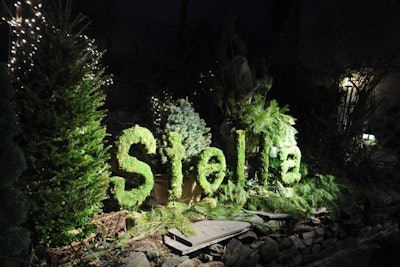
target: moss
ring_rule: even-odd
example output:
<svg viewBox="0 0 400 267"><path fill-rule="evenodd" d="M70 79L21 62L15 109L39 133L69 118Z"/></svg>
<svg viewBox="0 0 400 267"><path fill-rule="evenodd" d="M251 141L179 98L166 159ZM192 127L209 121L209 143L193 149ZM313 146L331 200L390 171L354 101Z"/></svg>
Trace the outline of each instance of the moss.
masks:
<svg viewBox="0 0 400 267"><path fill-rule="evenodd" d="M134 127L124 130L123 132L117 141L118 148L117 157L118 163L121 169L129 173L138 174L144 177L144 183L137 188L132 189L128 191L125 190L125 179L121 177L112 177L111 180L114 184L114 189L115 197L121 206L128 209L134 209L142 203L150 193L154 185L154 179L152 171L149 165L139 160L135 157L129 155L129 150L133 144L143 144L146 153L151 154L156 154L156 141L152 133L147 129L138 125Z"/></svg>
<svg viewBox="0 0 400 267"><path fill-rule="evenodd" d="M182 166L182 160L185 156L185 148L182 144L182 142L180 134L176 132L168 132L168 146L165 150L167 156L170 160L171 164L170 169L171 178L169 194L169 200L174 200L179 199L182 195L182 185L183 181Z"/></svg>
<svg viewBox="0 0 400 267"><path fill-rule="evenodd" d="M244 170L245 164L245 131L243 130L236 130L236 135L235 135L237 147L236 145L236 154L235 152L236 160L236 172L235 174L237 182L237 186L244 187L246 178L245 175L245 168Z"/></svg>
<svg viewBox="0 0 400 267"><path fill-rule="evenodd" d="M261 146L260 160L261 164L260 165L260 174L263 186L268 184L269 166L269 162L270 152L272 144L272 141L268 133L264 133Z"/></svg>
<svg viewBox="0 0 400 267"><path fill-rule="evenodd" d="M226 162L225 157L223 153L220 149L213 147L208 147L201 152L199 156L199 160L197 165L198 181L200 185L206 194L210 195L218 189L223 180L225 176L226 168ZM214 181L210 182L206 179L214 173ZM216 159L216 162L209 162L215 159Z"/></svg>
<svg viewBox="0 0 400 267"><path fill-rule="evenodd" d="M300 149L296 146L292 146L290 147L281 147L280 150L281 170L281 174L282 180L285 184L289 185L298 182L301 178L300 169L301 157L301 153Z"/></svg>

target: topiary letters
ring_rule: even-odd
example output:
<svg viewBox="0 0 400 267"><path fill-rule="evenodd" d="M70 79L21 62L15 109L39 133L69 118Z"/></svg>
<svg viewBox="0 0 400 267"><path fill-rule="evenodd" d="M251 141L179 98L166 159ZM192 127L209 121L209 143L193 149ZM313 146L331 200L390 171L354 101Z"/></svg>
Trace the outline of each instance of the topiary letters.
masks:
<svg viewBox="0 0 400 267"><path fill-rule="evenodd" d="M121 206L128 209L133 209L142 204L151 191L154 185L154 177L150 166L134 157L129 155L130 147L134 144L140 144L144 146L146 154L155 154L156 150L156 141L153 135L148 129L137 125L132 128L124 130L117 142L118 148L117 158L120 166L124 171L131 173L140 175L144 177L144 183L137 188L125 191L125 179L121 177L112 177L111 180L114 184L115 197ZM198 156L198 160L196 168L197 172L197 179L205 194L210 195L218 189L225 176L227 166L224 154L220 149L213 147L206 147ZM182 195L182 185L183 181L182 168L182 161L185 155L185 149L181 142L180 133L172 132L168 134L168 146L165 150L170 163L171 177L169 195L169 200L178 200ZM289 147L280 147L278 156L281 162L281 178L284 183L288 185L298 182L301 178L300 169L301 151L296 145ZM236 153L236 171L237 186L244 187L245 183L244 164L245 166L245 131L239 129L236 133L236 140L237 144ZM260 157L262 163L260 172L263 186L268 183L268 173L270 153L272 146L272 142L269 135L264 135L263 140ZM209 181L210 176L214 176L212 182Z"/></svg>

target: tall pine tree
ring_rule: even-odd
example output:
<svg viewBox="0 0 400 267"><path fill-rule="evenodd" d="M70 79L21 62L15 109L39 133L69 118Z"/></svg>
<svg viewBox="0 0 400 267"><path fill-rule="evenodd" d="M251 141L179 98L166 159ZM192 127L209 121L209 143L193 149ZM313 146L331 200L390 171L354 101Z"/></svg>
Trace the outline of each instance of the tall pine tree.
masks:
<svg viewBox="0 0 400 267"><path fill-rule="evenodd" d="M15 92L7 74L7 63L0 63L0 141L0 230L0 257L16 255L20 254L23 249L27 248L29 241L29 233L27 229L21 227L21 224L25 222L27 215L29 205L27 200L23 193L15 187L17 180L26 166L24 156L22 150L16 144L14 139L19 132L19 126L14 105Z"/></svg>
<svg viewBox="0 0 400 267"><path fill-rule="evenodd" d="M72 17L71 1L54 1L52 6L46 6L48 1L44 2L43 13L45 19L41 26L43 32L36 52L32 57L32 70L15 78L18 87L17 100L23 131L23 139L28 168L23 174L21 186L33 203L29 220L33 229L35 243L50 245L66 244L84 236L90 231L91 216L100 211L102 202L105 197L109 179L109 150L105 142L106 129L102 122L106 111L103 107L105 100L105 95L102 88L111 79L104 72L100 62L102 54L98 52L94 42L82 33L86 27L86 18L82 16Z"/></svg>

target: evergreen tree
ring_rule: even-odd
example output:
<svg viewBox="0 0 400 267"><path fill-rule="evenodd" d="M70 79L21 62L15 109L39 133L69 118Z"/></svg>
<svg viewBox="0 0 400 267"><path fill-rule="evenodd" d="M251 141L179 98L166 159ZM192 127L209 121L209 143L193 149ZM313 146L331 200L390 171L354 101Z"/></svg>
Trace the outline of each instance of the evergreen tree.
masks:
<svg viewBox="0 0 400 267"><path fill-rule="evenodd" d="M24 156L22 150L15 144L14 139L19 132L19 127L13 101L15 93L7 74L7 65L4 63L0 63L0 95L1 93L0 103L0 176L0 257L15 255L20 254L22 250L26 248L30 242L29 237L29 231L20 225L25 222L29 206L26 197L15 186L16 181L26 166Z"/></svg>
<svg viewBox="0 0 400 267"><path fill-rule="evenodd" d="M210 128L206 127L206 123L195 110L190 102L186 99L178 99L176 102L172 101L167 103L165 112L166 117L166 121L157 127L155 131L158 139L159 152L161 156L161 162L164 164L169 161L166 150L169 146L169 133L176 132L180 134L181 140L185 150L183 158L183 169L185 173L190 172L193 164L193 161L200 152L211 144L211 137Z"/></svg>
<svg viewBox="0 0 400 267"><path fill-rule="evenodd" d="M84 236L91 230L91 216L100 211L102 202L106 196L109 178L109 150L105 143L106 129L102 122L106 112L103 108L105 97L102 87L110 81L99 61L103 55L97 51L94 41L82 34L86 26L86 18L82 16L72 17L71 1L54 1L54 6L43 6L43 12L46 22L41 24L42 36L36 52L32 57L32 71L14 79L19 86L17 100L23 131L23 139L28 168L23 174L21 186L33 203L29 221L34 228L34 242L49 245L58 245L65 244Z"/></svg>

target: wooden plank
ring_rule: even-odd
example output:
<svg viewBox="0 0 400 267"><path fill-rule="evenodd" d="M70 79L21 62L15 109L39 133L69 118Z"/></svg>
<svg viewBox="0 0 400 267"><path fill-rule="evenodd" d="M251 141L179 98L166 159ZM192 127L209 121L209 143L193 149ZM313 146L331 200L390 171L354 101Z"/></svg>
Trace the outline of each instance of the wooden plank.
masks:
<svg viewBox="0 0 400 267"><path fill-rule="evenodd" d="M175 236L171 237L167 235L164 235L164 243L168 246L176 250L179 254L180 255L185 255L196 251L222 241L236 236L246 232L249 231L249 228L245 228L247 229L242 229L242 230L233 234L224 236L217 239L211 240L210 241L193 246L189 246L182 243L172 238Z"/></svg>
<svg viewBox="0 0 400 267"><path fill-rule="evenodd" d="M273 213L261 211L250 211L246 210L245 213L255 214L261 217L265 218L269 220L287 220L292 218L293 217L289 214L283 213Z"/></svg>
<svg viewBox="0 0 400 267"><path fill-rule="evenodd" d="M227 236L241 231L244 229L250 228L250 223L241 221L227 221L207 220L196 222L192 224L193 235L187 237L182 234L178 229L174 228L168 230L169 234L173 236L177 240L186 245L190 246L194 246Z"/></svg>

